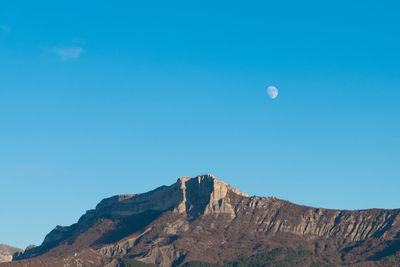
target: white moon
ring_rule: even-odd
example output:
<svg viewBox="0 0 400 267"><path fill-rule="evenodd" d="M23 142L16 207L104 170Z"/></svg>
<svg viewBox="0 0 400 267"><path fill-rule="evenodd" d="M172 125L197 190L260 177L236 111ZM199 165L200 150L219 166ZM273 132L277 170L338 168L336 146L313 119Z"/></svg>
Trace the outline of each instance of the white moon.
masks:
<svg viewBox="0 0 400 267"><path fill-rule="evenodd" d="M269 86L267 89L268 96L272 99L275 99L278 95L278 89L274 86Z"/></svg>

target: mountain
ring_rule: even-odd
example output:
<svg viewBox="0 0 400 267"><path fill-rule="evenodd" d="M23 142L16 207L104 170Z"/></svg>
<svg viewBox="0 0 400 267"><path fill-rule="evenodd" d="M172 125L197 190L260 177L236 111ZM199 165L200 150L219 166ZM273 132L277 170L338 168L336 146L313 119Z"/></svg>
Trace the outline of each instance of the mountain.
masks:
<svg viewBox="0 0 400 267"><path fill-rule="evenodd" d="M5 244L0 244L0 263L3 262L7 262L12 261L12 255L16 252L20 252L24 251L18 248L12 247Z"/></svg>
<svg viewBox="0 0 400 267"><path fill-rule="evenodd" d="M371 266L400 266L400 209L392 210L375 209L354 211L325 209L302 206L272 197L249 196L242 192L210 175L203 175L193 178L183 177L170 186L162 186L150 192L141 194L118 195L102 200L94 210L89 210L72 226L58 226L47 235L42 244L15 255L13 262L0 264L0 266L190 266Z"/></svg>

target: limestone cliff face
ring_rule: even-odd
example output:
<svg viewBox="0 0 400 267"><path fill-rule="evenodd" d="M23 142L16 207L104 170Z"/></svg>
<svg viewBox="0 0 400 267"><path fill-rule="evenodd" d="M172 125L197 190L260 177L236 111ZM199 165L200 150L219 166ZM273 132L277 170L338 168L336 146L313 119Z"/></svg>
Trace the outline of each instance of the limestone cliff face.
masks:
<svg viewBox="0 0 400 267"><path fill-rule="evenodd" d="M194 178L184 177L178 180L182 194L182 200L174 211L191 215L202 214L217 214L222 213L234 216L234 208L226 197L229 191L239 196L247 197L248 195L215 178L213 175L203 175Z"/></svg>
<svg viewBox="0 0 400 267"><path fill-rule="evenodd" d="M87 211L76 224L66 227L59 226L47 235L42 245L25 252L15 259L31 259L30 264L36 259L60 259L72 262L77 258L84 265L104 266L111 257L129 257L147 263L155 263L160 266L178 266L187 261L196 260L212 262L226 262L242 256L249 256L256 252L282 246L311 250L314 254L333 258L342 264L383 259L400 251L400 210L382 210L377 209L353 211L324 209L301 206L273 197L251 197L208 174L192 178L183 177L170 186L163 186L144 194L117 195L103 200L93 210Z"/></svg>
<svg viewBox="0 0 400 267"><path fill-rule="evenodd" d="M211 213L233 213L232 207L225 199L228 192L232 192L238 195L248 197L246 194L215 178L213 175L207 174L193 178L185 177L179 178L177 182L170 186L163 186L147 193L141 194L118 195L102 200L97 206L95 210L88 211L80 220L82 222L94 217L102 217L119 218L141 213L151 210L154 211L160 211L173 210L177 212L188 214Z"/></svg>
<svg viewBox="0 0 400 267"><path fill-rule="evenodd" d="M141 194L132 194L118 195L102 200L96 207L96 209L87 211L79 220L77 224L72 225L68 227L58 226L47 235L42 243L41 247L51 247L68 237L83 227L88 226L95 220L99 218L106 218L115 220L128 217L133 215L151 211L161 212L170 210L175 212L193 216L201 214L212 214L225 213L234 216L234 210L232 206L226 198L228 192L247 197L246 194L215 178L213 175L207 174L193 178L185 177L179 178L178 181L170 186L162 186L152 191ZM41 248L38 248L21 255L20 258L33 256Z"/></svg>
<svg viewBox="0 0 400 267"><path fill-rule="evenodd" d="M183 186L185 194L183 200L174 211L187 215L201 213L201 217L191 224L187 217L176 217L172 220L162 221L161 232L157 232L155 225L148 228L143 232L114 244L105 246L99 249L99 253L109 257L117 255L129 255L129 251L135 248L143 254L136 259L144 262L166 267L177 261L185 255L186 260L201 260L205 258L214 262L226 262L229 256L223 257L214 255L235 255L238 249L246 255L251 255L252 250L242 246L243 241L247 246L263 248L270 246L292 246L297 243L298 248L307 248L317 253L338 253L344 259L348 257L352 258L359 248L363 250L364 259L379 257L386 251L400 251L400 210L381 210L375 209L369 210L347 211L323 209L301 206L272 197L249 197L245 194L235 190L220 181L214 181L203 188L199 188L201 176L194 179L182 178L180 183L188 185L189 190ZM141 251L138 245L138 240L152 244L146 249ZM197 250L197 246L207 246L210 255ZM179 242L170 243L169 236L181 236ZM374 249L367 248L373 244ZM382 242L387 245L381 246Z"/></svg>
<svg viewBox="0 0 400 267"><path fill-rule="evenodd" d="M257 226L257 231L264 232L286 232L305 237L307 239L330 238L339 238L346 242L361 241L373 237L394 238L400 230L400 210L385 210L379 209L348 211L349 210L335 210L315 208L296 205L292 203L272 198L251 197L243 202L247 204L239 207L239 216L245 216L249 213L255 216L250 221Z"/></svg>
<svg viewBox="0 0 400 267"><path fill-rule="evenodd" d="M127 195L119 195L104 200L99 203L94 211L88 211L83 219L87 219L93 216L103 216L116 218L128 216L151 210L156 211L160 211L173 210L177 212L193 215L198 214L234 213L232 206L227 202L225 198L228 192L247 197L248 195L238 190L208 174L193 178L185 177L179 178L177 182L170 186L163 186L145 194Z"/></svg>

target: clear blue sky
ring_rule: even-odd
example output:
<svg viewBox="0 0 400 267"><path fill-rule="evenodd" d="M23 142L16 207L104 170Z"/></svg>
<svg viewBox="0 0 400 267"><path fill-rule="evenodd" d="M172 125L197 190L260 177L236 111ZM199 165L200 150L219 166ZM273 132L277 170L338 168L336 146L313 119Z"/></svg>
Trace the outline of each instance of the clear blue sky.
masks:
<svg viewBox="0 0 400 267"><path fill-rule="evenodd" d="M174 183L178 177L210 173L251 195L274 196L301 204L330 208L400 208L400 25L398 1L307 1L77 1L26 1L6 0L0 2L0 233L0 243L23 247L31 243L40 244L46 234L58 224L67 225L74 223L86 210L94 208L101 199L115 194L144 192L161 185ZM273 100L268 98L265 88L274 84L279 90L279 96Z"/></svg>

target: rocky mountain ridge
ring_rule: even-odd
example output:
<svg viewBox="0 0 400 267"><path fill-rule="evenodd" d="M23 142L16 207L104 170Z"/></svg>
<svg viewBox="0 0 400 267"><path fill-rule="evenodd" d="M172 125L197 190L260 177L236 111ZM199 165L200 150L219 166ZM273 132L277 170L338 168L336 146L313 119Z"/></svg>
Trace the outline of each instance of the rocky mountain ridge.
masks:
<svg viewBox="0 0 400 267"><path fill-rule="evenodd" d="M400 210L387 210L377 209L353 211L324 209L301 206L272 197L251 197L210 175L202 175L194 178L182 177L172 186L163 186L144 194L120 195L102 200L94 210L87 211L76 224L66 227L58 226L46 236L41 246L36 247L15 256L10 266L22 266L27 263L32 266L118 266L118 258L127 258L146 263L152 263L161 266L179 266L192 261L200 261L212 263L226 263L261 252L281 247L311 251L317 257L324 258L335 266L347 265L352 266L383 266L384 262L395 261L400 249Z"/></svg>

